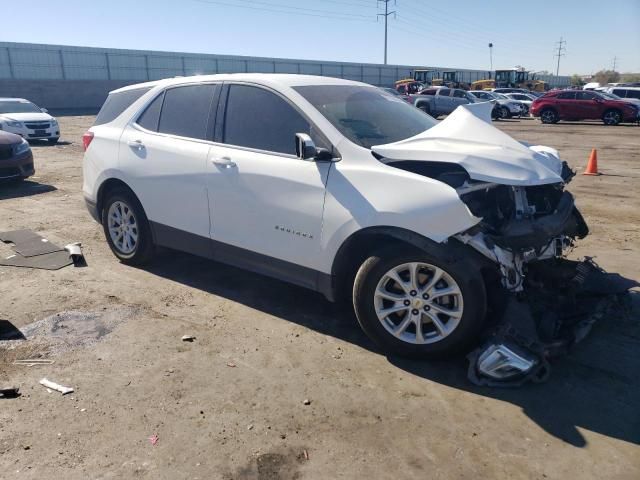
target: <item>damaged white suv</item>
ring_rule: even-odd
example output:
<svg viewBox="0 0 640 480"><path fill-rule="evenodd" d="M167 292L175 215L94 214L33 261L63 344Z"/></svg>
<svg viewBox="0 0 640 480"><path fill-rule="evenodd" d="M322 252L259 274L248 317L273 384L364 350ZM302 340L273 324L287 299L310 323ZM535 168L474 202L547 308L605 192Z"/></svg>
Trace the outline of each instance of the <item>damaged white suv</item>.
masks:
<svg viewBox="0 0 640 480"><path fill-rule="evenodd" d="M125 87L111 92L93 127L84 135L84 194L90 212L102 225L109 245L120 261L136 265L150 260L156 246L175 248L322 292L330 300L352 297L357 317L367 335L388 352L415 357L435 357L466 349L488 331L487 313L510 309L508 297L537 287L533 282L562 268L568 272L552 281L571 282L588 263L556 263L573 240L587 235L587 228L564 185L573 174L552 148L522 144L490 125L491 103L462 106L441 123L396 97L370 85L339 79L297 75L234 74L169 79ZM492 342L478 354L479 373L498 380L533 370L544 363L544 354L517 341Z"/></svg>

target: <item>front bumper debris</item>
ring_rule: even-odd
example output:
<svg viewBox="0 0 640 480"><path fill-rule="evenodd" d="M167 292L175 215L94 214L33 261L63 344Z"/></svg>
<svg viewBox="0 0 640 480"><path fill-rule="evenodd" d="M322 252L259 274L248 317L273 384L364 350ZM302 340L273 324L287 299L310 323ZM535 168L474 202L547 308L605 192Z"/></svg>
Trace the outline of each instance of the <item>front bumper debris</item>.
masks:
<svg viewBox="0 0 640 480"><path fill-rule="evenodd" d="M568 352L571 347L586 337L594 323L599 320L623 315L628 307L628 290L640 284L616 274L606 273L589 258L581 262L559 259L531 263L524 291L507 293L504 310L500 320L489 332L483 344L467 356L469 362L468 377L473 384L497 387L517 387L529 382L542 382L548 378L551 370L549 360Z"/></svg>

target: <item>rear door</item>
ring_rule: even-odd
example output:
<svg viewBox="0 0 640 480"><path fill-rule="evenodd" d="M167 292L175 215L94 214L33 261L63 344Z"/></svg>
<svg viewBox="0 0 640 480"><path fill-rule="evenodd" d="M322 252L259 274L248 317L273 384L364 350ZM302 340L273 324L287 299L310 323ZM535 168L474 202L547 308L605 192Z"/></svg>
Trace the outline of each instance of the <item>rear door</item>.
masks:
<svg viewBox="0 0 640 480"><path fill-rule="evenodd" d="M210 222L205 174L207 158L213 129L212 106L221 87L215 83L170 87L156 97L136 120L126 127L121 138L120 163L130 185L139 198L152 225L159 244L180 247L185 250L204 255L208 253ZM180 239L181 245L174 245L175 241Z"/></svg>
<svg viewBox="0 0 640 480"><path fill-rule="evenodd" d="M555 107L556 107L561 118L568 119L579 118L577 111L575 98L577 93L573 91L560 92L556 97Z"/></svg>
<svg viewBox="0 0 640 480"><path fill-rule="evenodd" d="M233 83L226 86L220 101L214 145L210 148L207 165L207 178L211 216L211 237L214 241L214 254L216 259L313 287L315 277L300 265L312 269L318 266L326 181L332 163L301 160L295 154L295 133L309 133L318 146L329 146L302 113L280 94L265 87L249 84Z"/></svg>

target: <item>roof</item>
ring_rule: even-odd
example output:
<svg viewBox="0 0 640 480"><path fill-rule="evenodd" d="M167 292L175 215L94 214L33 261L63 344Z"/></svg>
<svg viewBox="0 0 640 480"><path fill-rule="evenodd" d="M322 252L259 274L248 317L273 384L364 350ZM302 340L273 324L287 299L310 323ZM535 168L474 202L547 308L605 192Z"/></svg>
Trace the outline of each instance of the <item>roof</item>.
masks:
<svg viewBox="0 0 640 480"><path fill-rule="evenodd" d="M330 77L311 75L285 74L243 73L235 73L231 74L220 74L176 77L154 81L130 85L117 89L112 92L119 92L133 89L149 87L179 85L187 83L196 83L210 81L240 81L255 82L272 86L288 87L308 85L353 85L372 86L365 83Z"/></svg>
<svg viewBox="0 0 640 480"><path fill-rule="evenodd" d="M5 97L0 97L0 101L12 101L23 102L27 102L29 101L23 98Z"/></svg>

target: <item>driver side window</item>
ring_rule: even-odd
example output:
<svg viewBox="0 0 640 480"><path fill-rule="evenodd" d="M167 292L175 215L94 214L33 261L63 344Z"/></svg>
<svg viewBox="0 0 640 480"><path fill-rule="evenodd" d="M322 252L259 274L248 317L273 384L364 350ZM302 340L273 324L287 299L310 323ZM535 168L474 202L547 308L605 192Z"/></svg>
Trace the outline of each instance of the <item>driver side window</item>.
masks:
<svg viewBox="0 0 640 480"><path fill-rule="evenodd" d="M295 142L295 133L309 133L316 142L309 122L285 100L276 94L263 88L246 85L230 85L227 99L222 141L226 144L292 155L296 155Z"/></svg>

